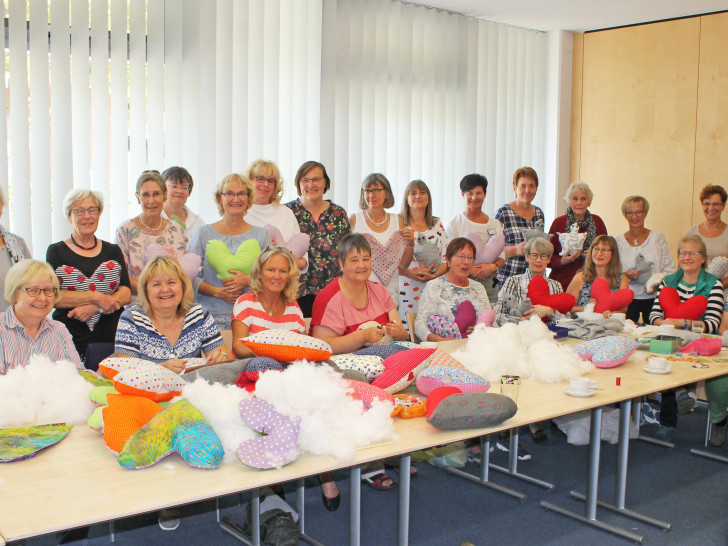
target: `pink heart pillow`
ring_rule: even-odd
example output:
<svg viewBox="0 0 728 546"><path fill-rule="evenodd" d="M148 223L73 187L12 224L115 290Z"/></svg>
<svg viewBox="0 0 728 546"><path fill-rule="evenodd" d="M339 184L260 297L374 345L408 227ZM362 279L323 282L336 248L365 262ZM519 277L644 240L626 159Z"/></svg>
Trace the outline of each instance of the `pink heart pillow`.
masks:
<svg viewBox="0 0 728 546"><path fill-rule="evenodd" d="M610 310L615 311L629 305L632 301L634 297L634 292L629 289L623 289L611 292L609 285L605 279L595 279L592 284L590 293L591 297L596 300L594 312L601 313Z"/></svg>
<svg viewBox="0 0 728 546"><path fill-rule="evenodd" d="M143 261L145 265L154 258L161 255L165 256L168 255L177 258L184 271L186 272L190 279L196 278L201 268L201 258L199 255L192 253L184 253L181 257L177 257L174 252L171 252L161 245L157 243L151 243L146 248L143 257Z"/></svg>
<svg viewBox="0 0 728 546"><path fill-rule="evenodd" d="M310 236L304 233L296 233L287 240L283 238L282 234L278 228L270 224L266 224L265 227L267 230L272 241L274 241L279 246L287 248L297 258L302 258L308 250L310 245Z"/></svg>
<svg viewBox="0 0 728 546"><path fill-rule="evenodd" d="M493 308L487 308L482 311L478 317L476 324L484 324L487 326L492 326L495 316Z"/></svg>
<svg viewBox="0 0 728 546"><path fill-rule="evenodd" d="M699 320L705 312L707 308L708 300L705 296L697 295L690 298L683 302L680 301L680 297L676 289L672 287L666 286L660 291L658 298L660 306L666 318L675 318L693 320Z"/></svg>
<svg viewBox="0 0 728 546"><path fill-rule="evenodd" d="M542 275L535 275L529 283L527 295L533 305L543 305L550 307L563 314L571 310L574 306L576 301L573 295L566 293L562 293L551 295L549 289L548 281Z"/></svg>
<svg viewBox="0 0 728 546"><path fill-rule="evenodd" d="M483 243L483 234L476 232L469 232L464 235L468 239L474 244L476 251L474 265L479 265L485 263L493 263L502 253L505 246L505 235L501 232L497 233L488 239L487 243Z"/></svg>
<svg viewBox="0 0 728 546"><path fill-rule="evenodd" d="M370 234L363 234L369 243L372 251L371 256L372 269L381 282L386 285L398 269L406 243L400 231L396 231L389 239L386 245L383 245Z"/></svg>

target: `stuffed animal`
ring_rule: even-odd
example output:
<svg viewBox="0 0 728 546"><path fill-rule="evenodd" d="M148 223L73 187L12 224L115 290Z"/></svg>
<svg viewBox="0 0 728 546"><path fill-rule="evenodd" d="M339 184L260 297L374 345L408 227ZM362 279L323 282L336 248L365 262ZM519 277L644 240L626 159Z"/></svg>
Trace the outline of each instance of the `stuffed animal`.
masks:
<svg viewBox="0 0 728 546"><path fill-rule="evenodd" d="M569 227L569 232L565 233L558 233L559 241L561 245L562 249L559 255L562 256L578 251L582 251L587 236L587 232L581 233L577 232L579 228L576 222Z"/></svg>
<svg viewBox="0 0 728 546"><path fill-rule="evenodd" d="M533 306L531 301L528 297L519 303L516 296L513 294L502 294L501 299L504 310L509 316L522 317L526 311L530 310Z"/></svg>
<svg viewBox="0 0 728 546"><path fill-rule="evenodd" d="M640 252L636 258L634 267L629 269L634 269L639 271L639 275L633 282L641 285L645 285L651 277L652 273L652 262L647 262L644 257Z"/></svg>
<svg viewBox="0 0 728 546"><path fill-rule="evenodd" d="M442 256L438 248L435 244L428 240L426 234L421 232L417 234L414 252L415 259L417 260L420 268L421 268L426 264L430 272L433 272L442 262Z"/></svg>
<svg viewBox="0 0 728 546"><path fill-rule="evenodd" d="M534 222L534 229L521 229L521 233L526 241L539 237L549 240L549 235L546 234L544 230L544 220L538 220Z"/></svg>
<svg viewBox="0 0 728 546"><path fill-rule="evenodd" d="M385 333L383 337L376 343L366 342L365 345L366 346L378 345L376 346L386 345L392 342L393 338L388 334ZM372 327L385 328L378 322L373 320L361 324L358 328L358 330L363 330Z"/></svg>
<svg viewBox="0 0 728 546"><path fill-rule="evenodd" d="M660 284L667 274L663 272L658 272L651 275L645 284L645 291L648 293L654 293Z"/></svg>

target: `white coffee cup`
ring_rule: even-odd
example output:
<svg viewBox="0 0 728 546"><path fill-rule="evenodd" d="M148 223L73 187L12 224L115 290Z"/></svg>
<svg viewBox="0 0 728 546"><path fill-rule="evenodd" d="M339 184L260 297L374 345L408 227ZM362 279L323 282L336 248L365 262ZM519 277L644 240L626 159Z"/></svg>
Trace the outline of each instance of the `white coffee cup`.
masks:
<svg viewBox="0 0 728 546"><path fill-rule="evenodd" d="M648 359L648 366L652 369L661 371L667 369L667 360L662 357L652 357Z"/></svg>
<svg viewBox="0 0 728 546"><path fill-rule="evenodd" d="M660 332L665 333L673 333L675 329L675 326L671 324L661 324L659 327Z"/></svg>
<svg viewBox="0 0 728 546"><path fill-rule="evenodd" d="M570 387L573 391L582 392L588 392L596 389L596 382L584 377L571 377L570 380Z"/></svg>
<svg viewBox="0 0 728 546"><path fill-rule="evenodd" d="M626 314L624 313L611 313L610 318L618 320L622 322L624 322L626 319Z"/></svg>

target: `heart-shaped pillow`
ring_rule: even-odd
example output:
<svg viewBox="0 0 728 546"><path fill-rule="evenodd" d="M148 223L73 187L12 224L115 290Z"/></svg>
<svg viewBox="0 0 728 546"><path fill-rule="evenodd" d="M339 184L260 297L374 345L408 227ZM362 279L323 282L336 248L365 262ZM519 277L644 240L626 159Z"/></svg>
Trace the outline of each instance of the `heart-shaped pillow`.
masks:
<svg viewBox="0 0 728 546"><path fill-rule="evenodd" d="M476 252L474 265L479 265L485 263L493 263L502 253L505 246L505 237L503 233L499 232L489 238L486 244L483 241L483 234L476 232L469 232L464 235L468 239L474 244Z"/></svg>
<svg viewBox="0 0 728 546"><path fill-rule="evenodd" d="M443 315L439 314L430 314L427 319L427 324L428 330L432 333L445 338L458 339L462 339L460 329L456 323Z"/></svg>
<svg viewBox="0 0 728 546"><path fill-rule="evenodd" d="M395 403L392 394L380 388L365 382L348 379L343 379L347 389L347 396L355 400L360 400L366 410L370 409L375 399L391 403L394 407Z"/></svg>
<svg viewBox="0 0 728 546"><path fill-rule="evenodd" d="M332 355L331 360L342 370L353 370L362 373L368 381L373 381L382 374L385 370L383 363L384 358L373 355L343 354L341 355Z"/></svg>
<svg viewBox="0 0 728 546"><path fill-rule="evenodd" d="M183 398L155 415L128 439L118 457L119 464L124 467L139 469L149 467L172 453L177 452L187 464L195 468L210 469L219 467L222 462L224 451L221 441L213 429L205 420L201 412L187 400Z"/></svg>
<svg viewBox="0 0 728 546"><path fill-rule="evenodd" d="M436 349L432 348L417 348L407 351L403 351L392 355L386 358L383 362L385 370L372 384L383 389L391 394L394 394L404 389L412 383L420 372L429 365L429 359Z"/></svg>
<svg viewBox="0 0 728 546"><path fill-rule="evenodd" d="M269 357L262 356L260 357L254 357L249 360L240 376L238 384L237 382L236 384L243 389L248 382L256 383L260 377L260 374L270 371L283 371L283 365L278 361Z"/></svg>
<svg viewBox="0 0 728 546"><path fill-rule="evenodd" d="M480 314L477 319L476 324L483 324L487 326L491 326L494 322L495 316L494 310L490 307L483 310Z"/></svg>
<svg viewBox="0 0 728 546"><path fill-rule="evenodd" d="M398 269L406 243L400 231L398 230L392 234L384 246L370 234L363 234L369 243L371 248L371 259L372 269L382 284L387 285L392 277Z"/></svg>
<svg viewBox="0 0 728 546"><path fill-rule="evenodd" d="M467 369L455 366L439 365L429 367L420 372L416 378L415 385L418 391L425 396L429 396L432 391L440 387L447 386L457 387L462 392L485 392L489 390L490 386L489 381Z"/></svg>
<svg viewBox="0 0 728 546"><path fill-rule="evenodd" d="M181 376L156 363L132 357L108 357L99 364L99 370L108 377L113 378L113 386L119 393L139 396L148 398L156 402L169 400L180 394L185 383Z"/></svg>
<svg viewBox="0 0 728 546"><path fill-rule="evenodd" d="M462 338L464 339L468 337L467 329L475 325L477 318L476 310L471 301L465 300L458 305L454 320L458 327Z"/></svg>
<svg viewBox="0 0 728 546"><path fill-rule="evenodd" d="M622 336L607 336L588 341L575 346L573 349L582 359L589 360L597 367L602 368L609 368L618 366L627 360L634 352L639 347L640 343Z"/></svg>
<svg viewBox="0 0 728 546"><path fill-rule="evenodd" d="M665 285L660 292L658 298L659 304L663 311L665 318L673 318L693 320L699 320L706 312L708 301L707 297L700 295L693 296L682 302L676 289Z"/></svg>
<svg viewBox="0 0 728 546"><path fill-rule="evenodd" d="M426 417L429 419L432 414L440 403L446 398L452 395L461 393L462 391L456 387L452 386L443 386L432 390L426 401L426 409L427 407Z"/></svg>
<svg viewBox="0 0 728 546"><path fill-rule="evenodd" d="M219 279L224 280L234 275L228 270L236 270L249 275L257 257L261 252L260 245L256 239L250 239L245 241L239 246L234 255L232 254L223 241L212 239L206 245L205 254L207 260L216 272Z"/></svg>
<svg viewBox="0 0 728 546"><path fill-rule="evenodd" d="M247 426L263 434L262 436L244 441L239 446L237 450L238 456L243 463L249 466L260 469L279 468L297 459L299 454L298 437L300 430L300 416L293 419L281 414L269 403L259 398L241 400L239 407L242 420Z"/></svg>
<svg viewBox="0 0 728 546"><path fill-rule="evenodd" d="M179 257L176 256L174 252L170 252L161 245L157 243L151 243L146 247L143 258L143 263L145 264L152 260L155 257L160 255L164 256L168 255L177 258L184 271L186 272L190 279L194 279L198 275L201 268L201 257L193 253L186 253Z"/></svg>
<svg viewBox="0 0 728 546"><path fill-rule="evenodd" d="M704 356L710 356L719 353L722 348L722 339L719 337L704 337L692 341L683 347L682 347L680 352L687 354L693 353Z"/></svg>
<svg viewBox="0 0 728 546"><path fill-rule="evenodd" d="M578 224L574 223L569 228L570 231L565 233L557 233L562 250L558 255L562 256L573 253L575 251L582 251L587 236L587 232L579 233L578 230Z"/></svg>
<svg viewBox="0 0 728 546"><path fill-rule="evenodd" d="M527 295L533 305L542 305L550 307L563 314L571 310L574 306L576 301L573 295L566 293L550 294L548 282L542 275L535 275L529 283Z"/></svg>
<svg viewBox="0 0 728 546"><path fill-rule="evenodd" d="M0 429L0 463L15 462L33 457L40 451L61 441L72 429L74 425L54 424Z"/></svg>
<svg viewBox="0 0 728 546"><path fill-rule="evenodd" d="M592 284L590 291L590 296L596 301L594 311L597 313L602 313L605 311L614 311L628 306L634 298L634 292L629 289L623 289L611 292L609 285L605 279L595 279Z"/></svg>
<svg viewBox="0 0 728 546"><path fill-rule="evenodd" d="M59 281L61 290L76 291L80 292L87 291L93 292L95 291L109 295L114 293L119 288L121 273L121 266L116 260L110 260L99 265L91 276L87 277L80 271L76 268L71 266L59 266L55 271ZM101 316L101 311L91 316L86 322L89 330L93 331Z"/></svg>
<svg viewBox="0 0 728 546"><path fill-rule="evenodd" d="M723 279L728 277L728 257L724 256L717 256L712 259L709 265L706 269L707 272L712 274L719 279Z"/></svg>
<svg viewBox="0 0 728 546"><path fill-rule="evenodd" d="M272 241L275 241L276 246L281 246L288 249L297 258L302 258L308 250L310 245L310 236L305 233L294 233L288 240L284 239L282 234L278 228L270 224L266 224L264 227L266 228Z"/></svg>
<svg viewBox="0 0 728 546"><path fill-rule="evenodd" d="M133 395L109 394L107 398L108 405L101 408L101 423L99 428L103 431L103 439L108 448L115 453L120 453L128 439L153 417L162 410L162 406L150 399Z"/></svg>

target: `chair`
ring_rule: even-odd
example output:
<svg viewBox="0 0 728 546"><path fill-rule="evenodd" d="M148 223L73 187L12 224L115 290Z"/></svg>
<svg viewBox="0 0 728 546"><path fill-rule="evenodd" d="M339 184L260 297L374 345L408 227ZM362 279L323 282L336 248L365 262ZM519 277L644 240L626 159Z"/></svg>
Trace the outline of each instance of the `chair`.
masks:
<svg viewBox="0 0 728 546"><path fill-rule="evenodd" d="M410 340L411 342L416 343L415 330L414 326L417 315L417 313L413 312L406 312L406 319L409 330Z"/></svg>
<svg viewBox="0 0 728 546"><path fill-rule="evenodd" d="M110 342L106 343L99 342L97 343L90 343L87 347L84 358L84 367L89 370L98 371L99 363L109 356L115 353L115 344Z"/></svg>

